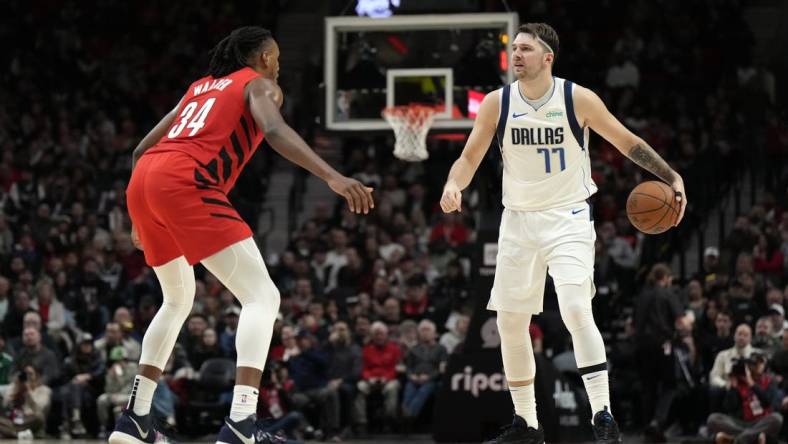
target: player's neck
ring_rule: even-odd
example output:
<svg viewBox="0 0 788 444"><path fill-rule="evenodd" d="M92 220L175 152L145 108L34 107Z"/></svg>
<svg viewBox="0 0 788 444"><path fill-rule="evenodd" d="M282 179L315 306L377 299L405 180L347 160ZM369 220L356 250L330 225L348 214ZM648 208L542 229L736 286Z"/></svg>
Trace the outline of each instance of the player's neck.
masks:
<svg viewBox="0 0 788 444"><path fill-rule="evenodd" d="M554 81L552 75L543 75L531 80L518 79L518 86L523 96L530 100L537 100L543 97L546 93L552 89Z"/></svg>

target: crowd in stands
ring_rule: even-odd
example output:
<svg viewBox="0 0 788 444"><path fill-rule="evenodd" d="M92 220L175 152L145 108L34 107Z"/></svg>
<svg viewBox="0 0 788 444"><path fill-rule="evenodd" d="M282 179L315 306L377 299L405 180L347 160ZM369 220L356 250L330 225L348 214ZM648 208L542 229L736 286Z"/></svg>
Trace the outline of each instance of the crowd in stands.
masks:
<svg viewBox="0 0 788 444"><path fill-rule="evenodd" d="M650 440L701 433L721 441L742 434L753 443L762 432L771 439L778 435L788 402L788 335L783 335L788 294L788 182L773 160L787 158L788 134L776 106L754 113L750 101L764 97L775 106L768 70L733 57L732 43L748 52L751 42L737 2L706 2L702 13L711 19L696 24L686 3L670 0L659 15L633 7L630 26L599 26L586 20L619 16L594 10L583 11L541 2L512 2L522 17L545 17L557 28L563 42L556 73L598 91L614 113L685 174L691 202L686 223L699 223L704 196L692 190L723 188L737 175L732 164L754 139L768 148L770 193L737 221L722 245L707 248L700 273L675 280L676 269L650 263L649 242L629 225L623 207L628 191L647 176L602 139L592 141L594 179L601 189L594 199L597 233L595 314L608 342L615 411L625 428L645 429ZM197 1L187 8L108 1L89 7L78 1L32 3L13 0L5 6L18 21L0 30L0 38L9 43L0 95L0 225L0 437L104 436L125 404L136 369L143 333L162 301L155 275L131 243L124 191L130 172L131 149L176 102L185 85L202 74L208 48L246 17L258 17L260 7ZM339 201L322 206L293 232L286 250L266 253L268 269L283 298L261 390L259 414L290 436L339 440L376 431L400 432L424 425L450 355L461 353L476 298L487 298L473 285L469 264L481 208L473 189L466 193L463 213L442 214L437 206L444 175L457 153L433 156L425 165L393 161L386 146L367 151L345 142L343 170L375 188L376 209L367 216L351 215ZM190 389L216 361L235 359L234 343L240 310L231 293L198 265L195 303L154 397L154 415L178 430L195 400ZM261 149L230 197L253 226L270 166L271 150ZM549 357L571 350L559 319L545 315L537 318L530 333L541 339L536 351ZM644 356L660 358L658 365L646 364ZM742 140L759 130L765 137Z"/></svg>

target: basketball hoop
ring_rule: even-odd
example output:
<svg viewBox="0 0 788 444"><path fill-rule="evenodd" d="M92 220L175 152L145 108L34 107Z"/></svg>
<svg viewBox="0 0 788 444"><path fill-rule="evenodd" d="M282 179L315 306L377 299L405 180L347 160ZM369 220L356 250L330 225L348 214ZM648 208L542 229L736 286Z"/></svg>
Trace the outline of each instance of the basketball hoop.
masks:
<svg viewBox="0 0 788 444"><path fill-rule="evenodd" d="M431 126L436 111L433 107L421 105L407 105L401 106L386 107L381 114L394 130L396 140L394 150L395 157L407 161L422 161L428 158L428 154L426 146L426 136Z"/></svg>

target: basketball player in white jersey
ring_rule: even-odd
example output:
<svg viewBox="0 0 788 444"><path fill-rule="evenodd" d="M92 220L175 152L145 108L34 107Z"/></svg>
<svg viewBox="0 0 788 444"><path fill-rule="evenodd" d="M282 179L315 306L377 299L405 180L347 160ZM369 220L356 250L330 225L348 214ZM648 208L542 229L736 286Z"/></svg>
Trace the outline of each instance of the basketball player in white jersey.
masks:
<svg viewBox="0 0 788 444"><path fill-rule="evenodd" d="M682 204L677 224L683 216L686 203L683 180L646 142L632 133L613 116L593 91L551 75L559 44L558 35L549 25L539 23L522 25L513 42L512 64L517 81L489 94L484 98L465 148L451 169L441 199L443 212L461 211L461 191L467 187L490 145L493 136L497 135L503 158L503 212L499 235L496 273L488 309L496 311L504 368L515 409L514 422L491 443L544 443L543 429L538 424L534 391L535 363L528 329L532 315L542 312L545 280L548 271L554 281L562 318L572 337L577 366L582 376L592 407L594 435L598 443L621 443L621 437L610 407L605 346L592 314L594 246L596 236L588 199L597 189L591 177L588 147L589 129L593 129L635 163L670 184Z"/></svg>

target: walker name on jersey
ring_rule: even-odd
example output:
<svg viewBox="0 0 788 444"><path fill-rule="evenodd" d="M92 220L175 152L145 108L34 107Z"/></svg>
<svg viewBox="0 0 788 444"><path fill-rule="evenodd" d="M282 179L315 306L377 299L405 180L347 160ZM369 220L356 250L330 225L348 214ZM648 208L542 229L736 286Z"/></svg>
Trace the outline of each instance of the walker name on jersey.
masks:
<svg viewBox="0 0 788 444"><path fill-rule="evenodd" d="M222 91L233 82L233 79L223 78L221 79L208 80L201 84L194 87L194 96L200 95L213 90L218 90Z"/></svg>
<svg viewBox="0 0 788 444"><path fill-rule="evenodd" d="M564 141L564 127L551 128L547 127L529 128L516 128L511 128L511 143L514 145L540 145L540 146L556 144L562 144Z"/></svg>

